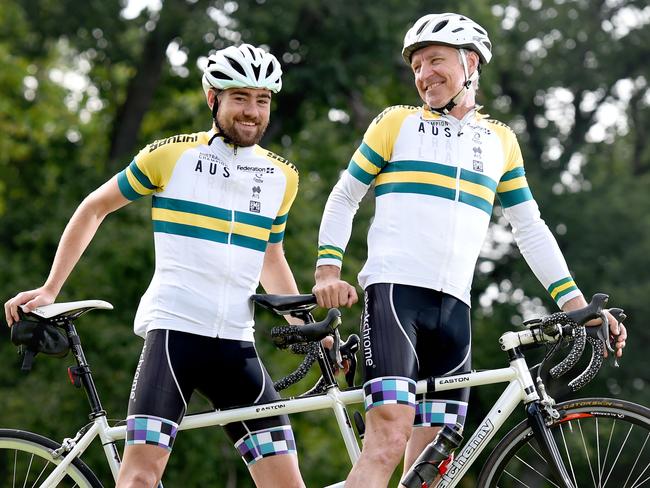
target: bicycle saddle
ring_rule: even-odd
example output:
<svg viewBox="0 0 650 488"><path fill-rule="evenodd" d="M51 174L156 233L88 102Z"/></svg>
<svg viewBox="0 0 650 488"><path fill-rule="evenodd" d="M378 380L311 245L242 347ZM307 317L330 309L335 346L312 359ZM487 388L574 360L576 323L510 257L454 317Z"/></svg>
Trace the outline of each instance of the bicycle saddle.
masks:
<svg viewBox="0 0 650 488"><path fill-rule="evenodd" d="M85 300L81 301L55 303L35 308L28 315L32 315L38 318L53 320L69 318L74 320L84 313L94 309L101 309L112 310L113 306L108 302L100 300Z"/></svg>
<svg viewBox="0 0 650 488"><path fill-rule="evenodd" d="M58 303L39 307L26 314L19 306L20 320L11 326L11 341L18 346L24 356L21 370L26 371L31 370L34 357L39 353L57 357L64 357L70 349L70 343L66 332L57 326L67 320L73 320L89 310L96 309L112 309L113 307L110 303L99 300L87 300L74 302Z"/></svg>
<svg viewBox="0 0 650 488"><path fill-rule="evenodd" d="M285 315L294 312L305 312L314 309L317 305L315 296L312 294L286 295L255 294L251 296L251 300L259 305L272 311L280 315Z"/></svg>

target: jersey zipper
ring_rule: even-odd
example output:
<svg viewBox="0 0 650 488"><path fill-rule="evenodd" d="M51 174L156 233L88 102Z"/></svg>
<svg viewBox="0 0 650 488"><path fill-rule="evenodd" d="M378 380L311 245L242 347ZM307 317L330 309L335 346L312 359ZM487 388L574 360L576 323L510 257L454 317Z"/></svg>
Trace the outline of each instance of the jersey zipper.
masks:
<svg viewBox="0 0 650 488"><path fill-rule="evenodd" d="M449 282L448 274L451 255L455 246L457 220L456 215L458 210L460 195L460 179L461 169L459 159L459 141L462 134L462 127L461 123L452 117L448 117L448 122L453 126L458 124L458 130L454 131L456 135L452 156L455 160L456 167L455 182L455 192L454 203L451 208L450 222L448 230L448 238L443 261L443 266L440 275L442 279L442 283L445 284ZM444 284L441 291L446 292Z"/></svg>
<svg viewBox="0 0 650 488"><path fill-rule="evenodd" d="M232 177L233 181L228 190L228 207L231 213L228 233L226 257L225 268L225 278L222 285L221 301L222 307L219 312L219 316L217 328L217 337L221 336L228 312L226 308L228 306L231 286L229 282L232 270L233 253L232 246L232 237L234 232L235 218L234 202L237 190L237 185L235 180L237 177L237 172L233 171ZM232 168L236 168L237 146L234 146L230 162Z"/></svg>

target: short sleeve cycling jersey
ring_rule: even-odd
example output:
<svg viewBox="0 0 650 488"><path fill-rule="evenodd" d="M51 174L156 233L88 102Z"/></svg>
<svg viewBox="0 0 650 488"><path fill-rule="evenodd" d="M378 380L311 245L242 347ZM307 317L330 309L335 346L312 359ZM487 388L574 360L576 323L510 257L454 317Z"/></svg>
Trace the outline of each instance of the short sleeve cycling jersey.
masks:
<svg viewBox="0 0 650 488"><path fill-rule="evenodd" d="M470 292L474 269L488 229L495 197L499 198L504 214L512 226L515 240L534 273L559 306L580 294L554 238L541 217L526 180L522 155L514 132L505 125L473 110L460 121L451 116L437 114L423 108L395 105L386 109L369 126L360 145L328 199L319 234L318 265L342 265L343 255L350 236L353 217L362 198L374 183L375 215L368 234L368 258L359 275L359 282L364 288L373 283L395 283L424 287L448 293L470 304Z"/></svg>
<svg viewBox="0 0 650 488"><path fill-rule="evenodd" d="M145 147L117 177L119 187L123 195L130 200L152 194L152 214L155 250L155 270L152 280L139 305L134 327L136 333L143 336L151 329L171 329L212 337L253 341L253 306L249 299L258 286L267 243L282 242L288 213L297 193L298 175L296 167L284 159L258 146L240 147L226 144L211 131L172 137L154 142Z"/></svg>

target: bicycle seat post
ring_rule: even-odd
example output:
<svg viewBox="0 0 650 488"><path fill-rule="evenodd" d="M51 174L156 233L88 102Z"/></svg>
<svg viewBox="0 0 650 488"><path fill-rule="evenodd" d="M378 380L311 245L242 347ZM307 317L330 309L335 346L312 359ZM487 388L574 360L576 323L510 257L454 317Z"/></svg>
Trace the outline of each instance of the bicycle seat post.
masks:
<svg viewBox="0 0 650 488"><path fill-rule="evenodd" d="M67 319L64 323L64 328L69 339L72 352L76 360L77 366L73 371L69 369L69 374L73 377L78 378L85 392L91 408L91 412L88 417L91 419L106 415L106 411L102 407L100 398L95 385L89 365L86 360L81 343L80 338L77 332L72 319Z"/></svg>

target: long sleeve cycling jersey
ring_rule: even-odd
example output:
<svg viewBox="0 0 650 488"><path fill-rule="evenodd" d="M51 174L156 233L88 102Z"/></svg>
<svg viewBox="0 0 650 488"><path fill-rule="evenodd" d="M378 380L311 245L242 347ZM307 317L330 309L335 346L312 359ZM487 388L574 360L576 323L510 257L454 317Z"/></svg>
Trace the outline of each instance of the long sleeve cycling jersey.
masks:
<svg viewBox="0 0 650 488"><path fill-rule="evenodd" d="M359 283L363 287L382 282L419 286L445 292L470 304L470 291L475 266L486 235L496 194L511 226L517 244L534 273L560 307L568 300L580 294L555 239L541 217L526 180L522 156L515 134L509 127L472 109L461 121L451 116L439 115L423 108L395 105L386 109L369 126L359 147L328 198L319 233L318 265L341 266L345 249L351 234L352 222L361 200L374 183L375 214L368 233L368 258L359 275Z"/></svg>
<svg viewBox="0 0 650 488"><path fill-rule="evenodd" d="M282 241L289 210L297 194L298 172L294 165L260 146L242 147L226 144L211 131L176 136L155 142L144 148L118 176L118 185L123 195L130 200L152 194L152 214L156 260L153 278L140 303L134 325L135 332L143 336L151 329L172 329L206 336L253 341L253 306L249 299L258 286L267 243L277 243Z"/></svg>

